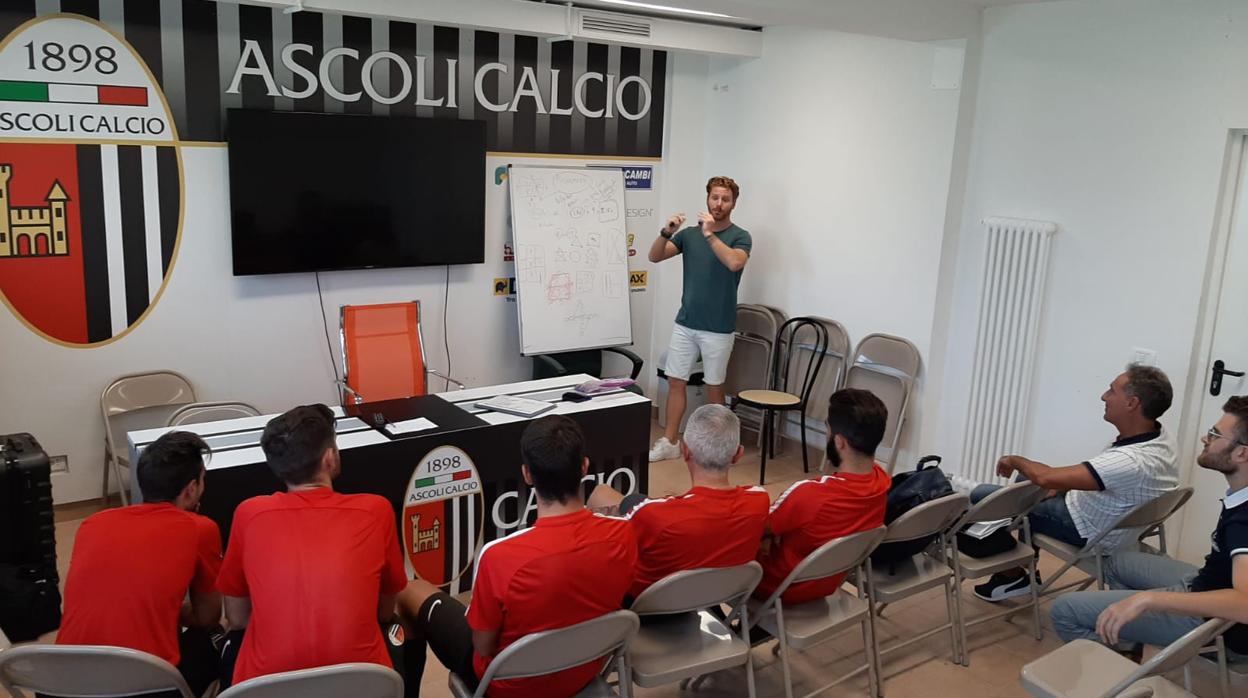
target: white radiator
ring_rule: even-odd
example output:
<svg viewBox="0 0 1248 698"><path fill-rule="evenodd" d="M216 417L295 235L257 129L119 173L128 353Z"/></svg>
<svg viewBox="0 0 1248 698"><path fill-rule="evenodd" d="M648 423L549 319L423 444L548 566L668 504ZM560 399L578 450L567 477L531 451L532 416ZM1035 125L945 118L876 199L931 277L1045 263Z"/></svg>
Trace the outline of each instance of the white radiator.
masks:
<svg viewBox="0 0 1248 698"><path fill-rule="evenodd" d="M993 217L983 221L987 231L980 296L980 306L970 394L963 443L963 476L977 482L1001 482L995 472L995 464L1002 455L1017 453L1022 445L1029 403L1034 358L1043 299L1051 237L1058 227L1052 222Z"/></svg>

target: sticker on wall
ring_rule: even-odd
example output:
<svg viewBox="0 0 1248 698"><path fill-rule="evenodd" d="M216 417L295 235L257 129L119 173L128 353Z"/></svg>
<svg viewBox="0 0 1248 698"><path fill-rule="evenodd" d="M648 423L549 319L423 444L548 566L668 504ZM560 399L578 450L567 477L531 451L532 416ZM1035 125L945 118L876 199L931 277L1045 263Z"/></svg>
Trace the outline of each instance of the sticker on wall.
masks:
<svg viewBox="0 0 1248 698"><path fill-rule="evenodd" d="M495 185L502 185L508 178L508 166L500 166L495 169L494 178Z"/></svg>
<svg viewBox="0 0 1248 698"><path fill-rule="evenodd" d="M504 243L504 262L514 262L514 250L512 244L508 243Z"/></svg>
<svg viewBox="0 0 1248 698"><path fill-rule="evenodd" d="M493 295L498 296L505 296L514 295L516 291L515 287L516 281L515 277L505 278L499 277L494 279L493 284Z"/></svg>
<svg viewBox="0 0 1248 698"><path fill-rule="evenodd" d="M628 233L626 238L628 250L628 256L632 257L636 255L636 250L634 247L635 235L632 233Z"/></svg>
<svg viewBox="0 0 1248 698"><path fill-rule="evenodd" d="M0 298L28 328L50 341L73 347L99 346L120 338L138 326L157 304L173 269L180 239L184 196L182 166L176 127L163 94L147 65L126 41L97 20L59 13L25 22L0 43Z"/></svg>
<svg viewBox="0 0 1248 698"><path fill-rule="evenodd" d="M434 448L420 460L413 472L406 491L401 522L405 566L410 579L415 574L435 585L443 585L462 575L472 563L482 534L484 521L483 488L474 462L464 451L454 446L447 445Z"/></svg>
<svg viewBox="0 0 1248 698"><path fill-rule="evenodd" d="M641 271L629 271L630 285L630 292L642 292L646 289L648 277L648 271L643 270Z"/></svg>
<svg viewBox="0 0 1248 698"><path fill-rule="evenodd" d="M621 168L624 174L625 187L630 190L639 189L644 190L648 190L652 188L653 174L653 168L650 166L631 166Z"/></svg>

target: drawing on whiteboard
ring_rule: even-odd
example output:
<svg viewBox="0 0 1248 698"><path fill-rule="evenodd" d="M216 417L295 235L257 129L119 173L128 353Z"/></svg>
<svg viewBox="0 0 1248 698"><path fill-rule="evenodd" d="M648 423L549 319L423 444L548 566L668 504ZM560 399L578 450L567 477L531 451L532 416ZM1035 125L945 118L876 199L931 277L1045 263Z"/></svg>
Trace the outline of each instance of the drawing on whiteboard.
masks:
<svg viewBox="0 0 1248 698"><path fill-rule="evenodd" d="M585 217L589 211L585 206L574 206L569 209L569 215L574 221Z"/></svg>
<svg viewBox="0 0 1248 698"><path fill-rule="evenodd" d="M581 294L592 293L594 289L594 272L578 271L576 274L576 286L575 284L576 293Z"/></svg>
<svg viewBox="0 0 1248 698"><path fill-rule="evenodd" d="M544 248L539 245L521 245L517 247L516 262L517 276L520 283L540 283L544 280L545 268Z"/></svg>
<svg viewBox="0 0 1248 698"><path fill-rule="evenodd" d="M573 282L571 276L567 273L559 272L551 275L550 280L547 286L547 299L551 302L555 302L571 300L573 293Z"/></svg>
<svg viewBox="0 0 1248 698"><path fill-rule="evenodd" d="M612 265L624 264L626 261L626 250L624 238L624 234L616 231L611 231L608 235L608 263Z"/></svg>
<svg viewBox="0 0 1248 698"><path fill-rule="evenodd" d="M555 175L555 184L559 191L570 194L574 194L583 191L590 186L590 181L584 174L572 172L562 172Z"/></svg>
<svg viewBox="0 0 1248 698"><path fill-rule="evenodd" d="M618 220L619 216L619 209L616 202L608 200L600 203L597 208L598 214L598 220L603 223Z"/></svg>
<svg viewBox="0 0 1248 698"><path fill-rule="evenodd" d="M590 323L599 317L597 313L586 312L583 301L578 301L573 312L564 318L567 323L575 323L579 325L579 332L583 335L586 331Z"/></svg>
<svg viewBox="0 0 1248 698"><path fill-rule="evenodd" d="M608 273L604 275L604 295L608 298L621 298L624 294L625 280L623 274L614 274Z"/></svg>

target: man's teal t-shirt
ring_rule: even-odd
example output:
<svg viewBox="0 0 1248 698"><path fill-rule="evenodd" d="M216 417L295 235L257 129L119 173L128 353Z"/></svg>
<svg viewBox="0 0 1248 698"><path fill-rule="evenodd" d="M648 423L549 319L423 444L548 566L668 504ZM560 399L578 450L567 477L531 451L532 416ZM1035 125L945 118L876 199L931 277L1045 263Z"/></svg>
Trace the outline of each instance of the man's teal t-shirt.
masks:
<svg viewBox="0 0 1248 698"><path fill-rule="evenodd" d="M690 329L721 333L735 332L737 289L744 270L732 272L718 259L698 226L691 226L678 231L670 240L681 251L683 258L683 281L682 304L676 319L676 323ZM727 229L714 234L729 248L751 252L753 239L746 230L732 223Z"/></svg>

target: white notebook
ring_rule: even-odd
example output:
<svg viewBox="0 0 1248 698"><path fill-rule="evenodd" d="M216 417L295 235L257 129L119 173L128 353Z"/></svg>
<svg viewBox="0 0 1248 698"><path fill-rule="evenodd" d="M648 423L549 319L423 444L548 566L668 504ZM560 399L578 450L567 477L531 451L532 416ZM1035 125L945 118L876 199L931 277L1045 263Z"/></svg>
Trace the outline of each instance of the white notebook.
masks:
<svg viewBox="0 0 1248 698"><path fill-rule="evenodd" d="M475 407L525 417L532 417L555 408L555 404L548 402L508 395L500 395L489 399L476 402Z"/></svg>

